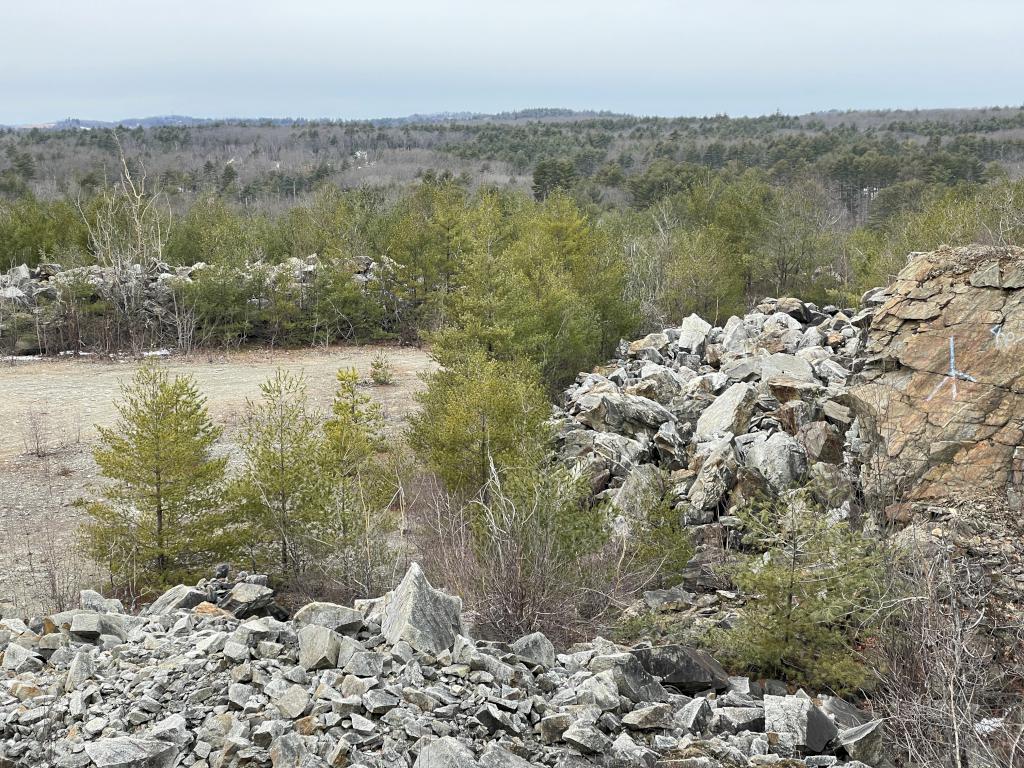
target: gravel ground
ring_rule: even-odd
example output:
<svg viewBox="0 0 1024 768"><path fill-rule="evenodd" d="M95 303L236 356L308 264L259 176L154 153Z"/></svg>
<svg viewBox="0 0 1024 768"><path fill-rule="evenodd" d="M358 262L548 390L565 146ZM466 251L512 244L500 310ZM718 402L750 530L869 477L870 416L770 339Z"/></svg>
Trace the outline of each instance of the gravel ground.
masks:
<svg viewBox="0 0 1024 768"><path fill-rule="evenodd" d="M62 608L62 603L77 600L77 589L100 576L75 550L82 515L73 504L99 482L91 452L97 438L95 425L112 426L117 416L114 405L121 385L138 368L138 361L104 361L88 359L41 360L0 363L0 614L25 614ZM165 359L160 362L172 373L188 373L195 378L214 420L225 427L222 450L234 454L238 427L247 399L259 397L259 385L279 367L304 375L313 406L326 410L334 393L334 376L340 367L355 366L362 380L369 382L370 362L380 347L337 347L324 350L256 351ZM364 390L380 402L389 429L399 430L414 405L412 395L423 385L418 375L434 367L426 351L412 348L388 348L397 383L386 387L365 383Z"/></svg>

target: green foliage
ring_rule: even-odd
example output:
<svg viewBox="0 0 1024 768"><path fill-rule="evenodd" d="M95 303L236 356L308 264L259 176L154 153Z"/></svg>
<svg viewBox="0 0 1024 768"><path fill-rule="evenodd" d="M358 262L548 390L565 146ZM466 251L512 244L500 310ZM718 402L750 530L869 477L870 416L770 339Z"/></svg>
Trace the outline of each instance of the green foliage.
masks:
<svg viewBox="0 0 1024 768"><path fill-rule="evenodd" d="M355 369L340 370L331 417L325 421L309 408L304 379L280 369L261 386L261 400L248 403L242 443L245 460L229 488L229 503L220 518L216 542L222 554L268 574L307 598L331 593L342 599L369 596L387 586L387 570L393 555L388 539L398 527L405 459L400 452L384 453L383 424L378 405L358 391Z"/></svg>
<svg viewBox="0 0 1024 768"><path fill-rule="evenodd" d="M332 404L332 415L325 425L325 430L334 463L343 466L364 461L382 447L384 427L380 406L373 399L358 390L358 374L355 368L339 369L336 378L338 385Z"/></svg>
<svg viewBox="0 0 1024 768"><path fill-rule="evenodd" d="M381 385L391 385L395 383L395 377L393 367L389 356L386 351L382 350L375 354L371 362L371 378L374 383Z"/></svg>
<svg viewBox="0 0 1024 768"><path fill-rule="evenodd" d="M416 396L422 409L410 419L410 444L431 470L437 473L449 489L472 495L478 492L492 477L492 464L500 476L513 469L534 466L548 443L549 429L545 422L550 413L550 406L533 368L520 362L493 360L479 350L438 360L443 367L426 377L427 389Z"/></svg>
<svg viewBox="0 0 1024 768"><path fill-rule="evenodd" d="M625 269L604 233L592 225L569 198L555 193L537 208L508 210L494 195L481 199L469 224L466 253L457 279L462 288L451 300L448 326L436 338L437 347L450 357L457 350L483 349L489 356L505 361L523 358L534 362L548 387L555 391L611 351L620 337L629 333L635 323L634 312L624 299Z"/></svg>
<svg viewBox="0 0 1024 768"><path fill-rule="evenodd" d="M745 593L751 595L738 625L720 638L727 650L723 661L760 674L818 688L830 687L841 692L869 684L869 670L858 652L868 645L881 620L883 555L880 544L852 529L847 522L831 520L815 502L806 488L777 503L755 504L741 511L747 545L753 548L733 574L736 584Z"/></svg>
<svg viewBox="0 0 1024 768"><path fill-rule="evenodd" d="M567 191L571 189L576 179L576 169L572 161L555 159L545 159L538 162L534 170L533 177L532 190L535 200L543 201L556 190Z"/></svg>
<svg viewBox="0 0 1024 768"><path fill-rule="evenodd" d="M712 225L691 231L683 230L672 237L672 253L665 272L665 288L661 304L667 316L673 319L679 319L695 312L709 321L719 323L732 314L742 314L745 302L742 259L732 252L724 232Z"/></svg>
<svg viewBox="0 0 1024 768"><path fill-rule="evenodd" d="M189 376L170 377L166 371L144 365L122 389L122 400L116 404L120 420L115 428L97 427L101 441L94 454L99 469L108 482L102 489L103 500L85 505L91 519L86 526L87 550L93 559L109 567L114 586L137 594L196 577L198 571L216 558L209 545L215 532L215 514L220 504L226 461L211 454L222 431L211 422L202 397Z"/></svg>
<svg viewBox="0 0 1024 768"><path fill-rule="evenodd" d="M242 440L244 459L240 473L232 482L230 492L232 503L224 528L226 549L246 558L252 568L295 578L316 557L308 543L317 538L317 528L330 504L330 489L328 447L319 418L309 410L304 380L280 369L262 385L260 401L248 401Z"/></svg>
<svg viewBox="0 0 1024 768"><path fill-rule="evenodd" d="M221 198L207 196L194 201L185 216L173 223L165 252L166 260L172 265L190 265L202 262L222 266L242 267L247 261L254 261L281 252L272 223L265 215L242 215Z"/></svg>
<svg viewBox="0 0 1024 768"><path fill-rule="evenodd" d="M70 201L62 200L48 202L29 197L21 197L11 202L0 200L0 270L4 270L22 263L33 266L57 253L65 253L70 250L85 251L89 239L85 221Z"/></svg>
<svg viewBox="0 0 1024 768"><path fill-rule="evenodd" d="M325 542L332 548L328 558L331 580L343 585L352 596L364 597L378 594L389 583L387 569L392 554L389 539L399 526L402 509L402 485L409 461L402 451L391 446L385 437L383 418L378 404L358 391L358 379L355 369L341 369L337 375L338 386L332 406L332 416L324 425L328 451L328 473L332 484L331 501L324 524Z"/></svg>
<svg viewBox="0 0 1024 768"><path fill-rule="evenodd" d="M631 521L630 538L635 570L645 576L651 576L651 586L662 588L677 586L684 577L687 565L693 556L692 529L684 524L680 513L672 508L664 489L658 488L656 494L645 500L641 507L643 513L638 519Z"/></svg>

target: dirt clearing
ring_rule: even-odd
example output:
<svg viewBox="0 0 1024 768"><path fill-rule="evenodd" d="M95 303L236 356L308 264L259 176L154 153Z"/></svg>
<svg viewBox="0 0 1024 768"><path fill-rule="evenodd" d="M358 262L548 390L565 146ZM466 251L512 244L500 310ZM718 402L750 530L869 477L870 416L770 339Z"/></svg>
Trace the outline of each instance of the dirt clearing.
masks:
<svg viewBox="0 0 1024 768"><path fill-rule="evenodd" d="M77 602L77 590L96 573L76 554L75 545L82 514L72 505L97 483L97 470L90 454L97 440L95 425L112 426L118 417L114 406L122 383L131 377L139 365L137 361L100 361L87 358L0 363L0 614L21 614L58 609ZM194 377L215 422L224 426L223 450L234 455L239 424L248 400L259 397L259 387L278 367L304 375L312 405L326 411L334 393L336 371L342 367L355 367L365 384L361 388L380 403L389 430L399 430L414 405L413 394L423 386L419 375L435 367L425 350L409 348L385 348L395 375L394 385L382 386L369 383L371 361L382 347L340 347L321 350L257 351L163 359L159 363L172 374L187 373Z"/></svg>

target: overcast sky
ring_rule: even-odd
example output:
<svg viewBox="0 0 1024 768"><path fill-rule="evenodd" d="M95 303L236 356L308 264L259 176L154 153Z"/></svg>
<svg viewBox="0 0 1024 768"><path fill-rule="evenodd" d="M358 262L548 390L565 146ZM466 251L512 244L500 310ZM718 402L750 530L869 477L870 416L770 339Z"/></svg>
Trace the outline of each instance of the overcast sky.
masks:
<svg viewBox="0 0 1024 768"><path fill-rule="evenodd" d="M1010 105L1024 104L1024 59L1021 50L1024 4L1016 0L709 0L377 0L160 0L0 0L3 40L0 46L0 124L50 122L66 117L112 119L167 114L219 117L291 116L351 119L449 111L491 112L545 106L665 115L800 113L822 109Z"/></svg>

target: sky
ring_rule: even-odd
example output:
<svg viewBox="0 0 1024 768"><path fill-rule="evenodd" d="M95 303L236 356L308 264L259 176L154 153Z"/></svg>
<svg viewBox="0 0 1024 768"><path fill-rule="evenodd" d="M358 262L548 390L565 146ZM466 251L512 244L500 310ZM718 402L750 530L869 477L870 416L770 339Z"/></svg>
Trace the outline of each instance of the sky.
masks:
<svg viewBox="0 0 1024 768"><path fill-rule="evenodd" d="M1020 43L1024 6L1019 0L856 0L515 0L361 0L170 0L0 0L0 24L5 30L0 48L0 124L40 124L69 117L106 120L172 114L206 117L288 117L356 119L458 111L493 112L539 107L607 110L645 115L748 115L860 108L917 108L1024 104L1024 61Z"/></svg>

